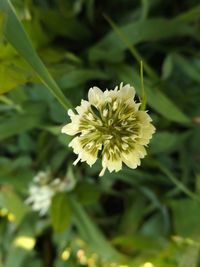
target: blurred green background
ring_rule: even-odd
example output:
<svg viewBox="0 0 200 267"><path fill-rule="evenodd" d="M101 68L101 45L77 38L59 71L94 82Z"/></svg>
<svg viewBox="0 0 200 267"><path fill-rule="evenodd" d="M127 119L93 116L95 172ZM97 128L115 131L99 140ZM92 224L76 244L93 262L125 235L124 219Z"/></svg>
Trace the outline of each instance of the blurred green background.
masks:
<svg viewBox="0 0 200 267"><path fill-rule="evenodd" d="M118 173L107 173L101 178L97 177L102 165L99 161L91 168L80 162L76 168L71 166L75 156L67 146L71 138L60 133L61 128L68 120L67 111L54 97L26 61L31 59L31 51L18 31L19 25L15 23L8 27L12 13L3 5L7 0L2 0L0 7L0 172L0 267L76 267L80 266L93 267L200 267L199 251L200 247L200 53L200 6L198 0L143 0L139 1L121 0L11 0L16 12L38 54L66 97L76 106L82 99L86 99L88 90L92 86L98 86L102 89L112 88L121 82L130 83L140 94L140 59L144 65L144 79L149 113L157 130L148 148L148 154L136 171L125 167ZM66 191L54 194L50 207L45 215L41 216L27 203L33 179L40 171L49 171L52 180L59 177L68 183ZM15 48L21 51L19 55Z"/></svg>

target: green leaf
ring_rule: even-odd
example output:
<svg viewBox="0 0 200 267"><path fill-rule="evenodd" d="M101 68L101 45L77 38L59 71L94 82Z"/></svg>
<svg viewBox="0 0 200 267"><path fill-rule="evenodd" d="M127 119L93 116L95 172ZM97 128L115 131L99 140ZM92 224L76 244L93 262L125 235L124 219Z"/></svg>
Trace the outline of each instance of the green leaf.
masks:
<svg viewBox="0 0 200 267"><path fill-rule="evenodd" d="M2 41L1 38L2 39L5 26L5 18L6 20L5 13L4 12L0 12L0 42Z"/></svg>
<svg viewBox="0 0 200 267"><path fill-rule="evenodd" d="M9 0L0 0L0 11L6 13L7 17L4 34L7 39L13 46L17 51L31 66L43 83L51 92L58 100L63 106L65 108L69 108L71 105L66 98L56 83L51 76L41 60L34 49L29 38L24 30L24 29L16 14L12 5Z"/></svg>
<svg viewBox="0 0 200 267"><path fill-rule="evenodd" d="M143 20L131 23L121 27L120 30L123 34L128 37L129 43L135 45L141 43L141 42L154 41L165 39L180 35L189 36L194 35L194 28L188 24L176 21L175 19L168 20L163 18L153 18L151 19ZM90 60L102 60L106 61L111 58L111 54L114 57L119 53L123 51L127 48L125 43L119 39L119 37L112 31L106 36L89 51Z"/></svg>
<svg viewBox="0 0 200 267"><path fill-rule="evenodd" d="M0 129L0 140L4 140L5 139L29 130L38 126L41 125L42 121L43 121L46 110L43 104L35 104L31 103L33 104L27 104L26 107L26 112L16 114L9 118L2 118L0 121L1 126Z"/></svg>
<svg viewBox="0 0 200 267"><path fill-rule="evenodd" d="M124 212L123 216L120 223L120 232L133 236L137 231L142 221L143 217L145 213L145 202L143 198L139 195L132 200L132 197L129 198L127 202L127 207Z"/></svg>
<svg viewBox="0 0 200 267"><path fill-rule="evenodd" d="M95 184L84 183L80 183L77 185L76 192L77 196L80 203L87 205L87 204L91 204L97 202L100 196L101 191L99 187ZM86 191L87 193L87 194L85 193Z"/></svg>
<svg viewBox="0 0 200 267"><path fill-rule="evenodd" d="M175 21L182 22L194 20L198 20L199 19L200 9L200 5L197 5L191 8L192 9L187 10L184 12L178 15L175 19Z"/></svg>
<svg viewBox="0 0 200 267"><path fill-rule="evenodd" d="M0 66L0 92L3 93L7 92L15 88L20 85L24 84L29 81L30 81L33 75L30 70L26 70L28 69L25 63L21 61L20 60L16 58L13 60L2 61L1 65Z"/></svg>
<svg viewBox="0 0 200 267"><path fill-rule="evenodd" d="M63 16L63 12L58 11L55 9L38 9L39 16L40 22L41 20L46 27L46 28L56 35L59 35L67 37L77 42L84 41L85 38L86 40L90 38L90 33L88 29L84 23L78 21L77 18L72 17L68 16Z"/></svg>
<svg viewBox="0 0 200 267"><path fill-rule="evenodd" d="M27 251L20 248L11 248L9 251L4 267L21 267L23 264L28 255L27 256Z"/></svg>
<svg viewBox="0 0 200 267"><path fill-rule="evenodd" d="M53 198L50 210L50 214L51 220L53 227L56 232L61 232L65 230L69 227L71 220L71 210L68 197L66 193L58 193L60 194L56 194Z"/></svg>
<svg viewBox="0 0 200 267"><path fill-rule="evenodd" d="M200 71L194 64L193 65L191 59L190 61L181 55L179 54L173 54L173 58L175 62L178 66L183 72L185 74L193 80L199 83L200 83L200 78L199 71Z"/></svg>
<svg viewBox="0 0 200 267"><path fill-rule="evenodd" d="M175 234L184 237L190 237L195 238L199 241L200 235L200 230L199 226L200 216L200 206L198 202L193 201L189 199L183 199L181 200L171 201L172 214L174 219L174 224Z"/></svg>
<svg viewBox="0 0 200 267"><path fill-rule="evenodd" d="M164 60L162 67L162 79L165 80L169 78L172 73L173 69L173 58L172 54L168 54Z"/></svg>
<svg viewBox="0 0 200 267"><path fill-rule="evenodd" d="M75 198L73 195L70 195L69 200L70 200L70 204L73 212L75 225L76 225L83 239L90 244L91 247L99 254L105 259L109 259L119 261L125 263L126 263L130 260L125 256L121 254L114 249L91 219L87 214L83 208Z"/></svg>
<svg viewBox="0 0 200 267"><path fill-rule="evenodd" d="M75 87L83 84L88 81L92 80L101 79L106 80L108 79L108 75L107 75L103 72L99 70L91 69L77 69L79 70L74 70L69 72L62 77L59 81L58 84L61 86L59 87L66 88Z"/></svg>
<svg viewBox="0 0 200 267"><path fill-rule="evenodd" d="M20 224L26 214L28 210L24 203L14 192L6 190L7 191L1 191L0 194L0 206L7 209L7 210L15 216L16 223Z"/></svg>
<svg viewBox="0 0 200 267"><path fill-rule="evenodd" d="M178 189L186 194L187 196L196 201L199 203L200 201L200 196L192 191L170 171L166 165L164 165L158 161L154 161L154 163L168 178L169 179L173 182Z"/></svg>
<svg viewBox="0 0 200 267"><path fill-rule="evenodd" d="M166 132L156 132L154 136L149 146L150 146L150 150L152 154L166 153L166 152L174 150L177 146L179 139L180 138L178 134L174 133Z"/></svg>

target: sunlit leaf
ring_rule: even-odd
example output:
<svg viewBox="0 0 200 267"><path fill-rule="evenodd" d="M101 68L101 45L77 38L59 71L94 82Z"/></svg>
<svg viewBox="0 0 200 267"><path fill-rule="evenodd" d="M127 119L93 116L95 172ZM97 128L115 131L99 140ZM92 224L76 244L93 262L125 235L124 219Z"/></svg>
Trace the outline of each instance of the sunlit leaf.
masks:
<svg viewBox="0 0 200 267"><path fill-rule="evenodd" d="M0 3L0 10L6 13L7 18L5 26L5 30L4 34L7 39L14 47L18 52L31 66L45 85L52 93L65 108L69 108L70 104L56 83L51 76L34 49L28 36L25 31L14 10L9 0L2 0Z"/></svg>

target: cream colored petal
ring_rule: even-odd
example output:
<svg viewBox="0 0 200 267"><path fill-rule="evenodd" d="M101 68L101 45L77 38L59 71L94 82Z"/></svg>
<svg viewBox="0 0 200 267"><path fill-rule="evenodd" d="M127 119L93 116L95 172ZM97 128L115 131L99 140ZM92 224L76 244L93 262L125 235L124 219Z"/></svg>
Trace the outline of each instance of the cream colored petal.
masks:
<svg viewBox="0 0 200 267"><path fill-rule="evenodd" d="M107 167L103 167L103 168L99 174L100 178L101 177L104 175L106 168Z"/></svg>
<svg viewBox="0 0 200 267"><path fill-rule="evenodd" d="M87 151L83 149L80 155L81 157L81 162L87 161L86 162L90 167L96 162L97 158L97 154L95 155L96 154L92 154Z"/></svg>
<svg viewBox="0 0 200 267"><path fill-rule="evenodd" d="M106 168L110 171L108 172L113 172L113 171L117 172L122 169L122 161L121 159L117 160L110 160L110 159L108 160L106 155L103 155L102 162L102 166L103 168L99 175L99 176L103 176L104 172L105 172Z"/></svg>
<svg viewBox="0 0 200 267"><path fill-rule="evenodd" d="M146 127L141 128L140 134L138 136L135 140L135 142L139 144L140 145L145 145L149 144L150 140L151 139L154 132L155 132L155 128L152 124L148 123Z"/></svg>
<svg viewBox="0 0 200 267"><path fill-rule="evenodd" d="M80 142L80 138L78 137L76 137L70 142L69 147L73 148L74 153L78 155L78 157L74 162L73 164L76 165L78 162L79 161L83 162L86 161L88 165L92 166L96 161L97 159L97 153L95 154L94 155L85 150L82 146Z"/></svg>
<svg viewBox="0 0 200 267"><path fill-rule="evenodd" d="M74 137L76 138L73 138L71 142L70 142L68 146L73 148L74 153L77 154L81 153L82 151L82 147L79 140L79 137Z"/></svg>
<svg viewBox="0 0 200 267"><path fill-rule="evenodd" d="M155 131L155 127L151 124L148 125L148 126L143 129L142 134L142 138L147 139L151 139L153 134Z"/></svg>
<svg viewBox="0 0 200 267"><path fill-rule="evenodd" d="M130 86L130 84L128 84L124 86L121 84L120 85L120 95L123 99L127 100L129 99L133 99L135 95L135 91L134 87Z"/></svg>
<svg viewBox="0 0 200 267"><path fill-rule="evenodd" d="M151 117L148 115L146 111L138 111L136 115L139 121L144 124L148 123L152 121Z"/></svg>
<svg viewBox="0 0 200 267"><path fill-rule="evenodd" d="M129 167L133 169L137 168L137 166L139 166L141 162L140 163L140 159L139 154L138 154L134 152L127 154L126 153L122 153L122 156L121 156L124 163Z"/></svg>
<svg viewBox="0 0 200 267"><path fill-rule="evenodd" d="M121 159L117 160L114 161L110 160L109 160L107 164L107 167L110 172L114 171L117 172L122 169L122 163Z"/></svg>
<svg viewBox="0 0 200 267"><path fill-rule="evenodd" d="M102 157L102 168L103 166L102 170L99 175L100 177L104 175L105 171L107 168L108 160L106 155L104 154Z"/></svg>
<svg viewBox="0 0 200 267"><path fill-rule="evenodd" d="M146 150L143 145L136 144L135 147L136 152L138 153L140 158L144 158L147 154Z"/></svg>
<svg viewBox="0 0 200 267"><path fill-rule="evenodd" d="M110 102L112 102L112 100L118 97L119 91L117 91L118 86L117 88L116 86L114 90L105 90L104 93L104 97L105 101Z"/></svg>
<svg viewBox="0 0 200 267"><path fill-rule="evenodd" d="M74 123L70 123L68 124L63 127L62 126L61 132L69 135L74 135L78 133L78 125Z"/></svg>
<svg viewBox="0 0 200 267"><path fill-rule="evenodd" d="M129 98L131 99L126 100L126 104L127 104L134 109L135 112L138 112L139 110L140 105L141 107L141 103L136 103L133 99Z"/></svg>
<svg viewBox="0 0 200 267"><path fill-rule="evenodd" d="M94 87L90 88L90 89L88 93L88 99L90 103L91 104L95 106L98 106L102 104L100 103L102 103L104 99L103 92L97 87Z"/></svg>
<svg viewBox="0 0 200 267"><path fill-rule="evenodd" d="M140 146L141 145L145 146L149 144L150 140L151 139L147 139L141 138L137 140L137 142Z"/></svg>
<svg viewBox="0 0 200 267"><path fill-rule="evenodd" d="M81 160L81 156L79 154L77 158L73 163L74 166L78 164L77 163Z"/></svg>
<svg viewBox="0 0 200 267"><path fill-rule="evenodd" d="M81 103L81 105L76 107L77 108L75 108L79 115L81 116L89 109L90 105L90 103L88 101L84 100L82 100Z"/></svg>
<svg viewBox="0 0 200 267"><path fill-rule="evenodd" d="M68 111L68 115L70 116L71 120L77 115L72 111L74 110L70 109Z"/></svg>

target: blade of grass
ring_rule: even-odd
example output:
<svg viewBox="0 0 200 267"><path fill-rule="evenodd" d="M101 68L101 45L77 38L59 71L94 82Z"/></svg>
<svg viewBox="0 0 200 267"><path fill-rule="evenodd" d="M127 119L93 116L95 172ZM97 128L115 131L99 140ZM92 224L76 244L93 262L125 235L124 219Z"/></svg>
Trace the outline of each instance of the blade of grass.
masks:
<svg viewBox="0 0 200 267"><path fill-rule="evenodd" d="M106 15L104 13L104 16L107 21L110 25L114 31L124 43L126 45L130 52L133 56L138 62L140 64L141 60L143 63L144 69L149 76L150 77L154 80L159 80L159 78L155 71L154 71L144 58L142 58L142 57L135 47L130 42L126 36L121 30L120 27L119 27L115 24L113 20Z"/></svg>
<svg viewBox="0 0 200 267"><path fill-rule="evenodd" d="M194 7L189 10L187 10L187 11L180 14L174 18L175 21L180 22L186 22L191 20L192 18L192 20L199 19L200 15L200 5L198 5Z"/></svg>
<svg viewBox="0 0 200 267"><path fill-rule="evenodd" d="M176 19L155 18L151 18L143 20L140 20L128 23L124 25L120 26L120 32L124 34L131 45L137 45L141 43L159 41L165 39L169 39L175 37L185 36L189 36L192 38L196 38L197 34L196 28L189 22L195 20L191 17L187 22L182 23L181 21L177 23ZM119 55L127 49L127 45L122 40L120 43L118 34L114 31L112 31L106 35L92 47L89 50L89 57L91 61L96 61L113 62L113 57L119 57Z"/></svg>
<svg viewBox="0 0 200 267"><path fill-rule="evenodd" d="M173 54L174 60L175 62L183 72L187 75L192 79L197 82L200 83L200 79L199 70L194 66L190 60L188 60L183 56L179 54Z"/></svg>
<svg viewBox="0 0 200 267"><path fill-rule="evenodd" d="M141 0L141 15L140 20L145 20L146 19L148 15L149 9L150 4L148 0Z"/></svg>
<svg viewBox="0 0 200 267"><path fill-rule="evenodd" d="M174 183L177 187L177 188L183 192L189 197L194 200L200 202L200 196L198 196L198 195L194 193L189 189L177 178L175 176L172 172L163 165L161 163L157 162L156 163L157 167Z"/></svg>
<svg viewBox="0 0 200 267"><path fill-rule="evenodd" d="M69 197L70 204L73 212L75 224L83 238L90 243L90 244L103 258L115 260L120 262L127 263L129 260L129 258L121 254L112 247L91 219L87 214L81 205L79 204L74 195L70 194Z"/></svg>
<svg viewBox="0 0 200 267"><path fill-rule="evenodd" d="M30 40L17 16L13 7L9 0L0 0L0 12L4 12L6 14L7 18L5 25L4 33L6 38L17 51L30 65L38 76L42 82L57 99L66 110L72 106L60 89L37 54L35 50L32 45Z"/></svg>

